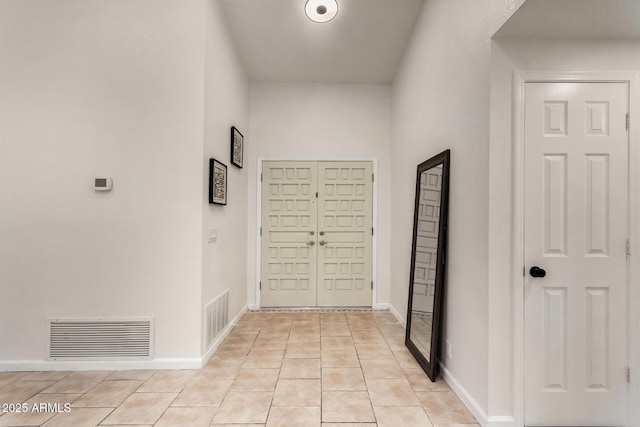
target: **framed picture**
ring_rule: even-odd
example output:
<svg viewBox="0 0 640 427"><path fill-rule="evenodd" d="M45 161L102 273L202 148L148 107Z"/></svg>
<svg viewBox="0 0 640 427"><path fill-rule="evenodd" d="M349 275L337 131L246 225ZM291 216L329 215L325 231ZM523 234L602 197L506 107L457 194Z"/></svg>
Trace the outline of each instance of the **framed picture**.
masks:
<svg viewBox="0 0 640 427"><path fill-rule="evenodd" d="M213 158L210 159L209 184L209 203L224 205L227 205L227 166Z"/></svg>
<svg viewBox="0 0 640 427"><path fill-rule="evenodd" d="M231 163L240 168L244 167L243 166L243 136L241 132L236 128L232 126L231 129Z"/></svg>

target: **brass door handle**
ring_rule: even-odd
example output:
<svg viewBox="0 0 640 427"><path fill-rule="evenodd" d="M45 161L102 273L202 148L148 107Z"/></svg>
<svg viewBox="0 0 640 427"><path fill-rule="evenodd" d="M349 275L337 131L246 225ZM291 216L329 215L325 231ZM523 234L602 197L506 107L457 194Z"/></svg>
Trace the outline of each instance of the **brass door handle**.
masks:
<svg viewBox="0 0 640 427"><path fill-rule="evenodd" d="M323 246L327 243L325 241L321 241L318 243L322 246Z"/></svg>
<svg viewBox="0 0 640 427"><path fill-rule="evenodd" d="M308 242L307 243L308 246L312 246L316 243L314 241L310 241Z"/></svg>

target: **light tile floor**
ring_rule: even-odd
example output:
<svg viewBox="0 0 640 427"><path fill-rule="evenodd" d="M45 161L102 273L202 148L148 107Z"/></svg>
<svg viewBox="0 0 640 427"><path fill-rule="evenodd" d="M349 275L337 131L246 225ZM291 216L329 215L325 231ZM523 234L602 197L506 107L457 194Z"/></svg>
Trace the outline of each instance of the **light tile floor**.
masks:
<svg viewBox="0 0 640 427"><path fill-rule="evenodd" d="M0 426L89 427L101 426L214 427L232 426L343 427L363 426L374 427L479 427L475 420L443 380L431 383L404 345L404 331L390 312L370 311L261 311L246 313L206 366L200 370L158 371L100 371L0 373L0 405L13 403L26 404L27 413L7 413L0 415ZM57 413L56 408L63 410L65 404L70 404L70 411ZM51 404L34 412L34 404Z"/></svg>

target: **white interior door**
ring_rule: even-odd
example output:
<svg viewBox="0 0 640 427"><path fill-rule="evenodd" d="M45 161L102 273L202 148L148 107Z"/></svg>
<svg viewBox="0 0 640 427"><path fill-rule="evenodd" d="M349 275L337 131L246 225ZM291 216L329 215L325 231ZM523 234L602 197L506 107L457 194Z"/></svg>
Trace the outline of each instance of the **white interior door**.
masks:
<svg viewBox="0 0 640 427"><path fill-rule="evenodd" d="M418 210L418 219L414 281L413 291L412 310L428 313L432 313L435 290L435 280L439 226L440 203L442 184L442 165L423 172L420 177L420 194Z"/></svg>
<svg viewBox="0 0 640 427"><path fill-rule="evenodd" d="M269 307L316 306L316 245L317 211L316 207L317 177L317 162L264 162L262 177L262 243L261 304Z"/></svg>
<svg viewBox="0 0 640 427"><path fill-rule="evenodd" d="M318 168L319 179L318 184L319 192L318 215L319 224L318 281L318 306L371 306L372 287L371 276L372 208L372 166L370 162L320 162Z"/></svg>
<svg viewBox="0 0 640 427"><path fill-rule="evenodd" d="M530 426L628 426L627 351L627 262L626 245L628 233L628 133L625 125L628 108L628 89L625 83L527 83L525 95L525 344L525 425ZM534 265L545 271L546 277L532 277L530 270Z"/></svg>
<svg viewBox="0 0 640 427"><path fill-rule="evenodd" d="M262 183L262 220L261 305L267 307L356 306L372 306L372 189L372 162L263 162Z"/></svg>

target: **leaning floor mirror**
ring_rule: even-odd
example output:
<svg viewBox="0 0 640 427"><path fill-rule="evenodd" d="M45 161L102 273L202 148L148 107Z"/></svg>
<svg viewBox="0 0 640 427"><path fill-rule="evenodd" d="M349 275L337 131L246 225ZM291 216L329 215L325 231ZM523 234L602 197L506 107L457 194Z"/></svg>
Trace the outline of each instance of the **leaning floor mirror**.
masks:
<svg viewBox="0 0 640 427"><path fill-rule="evenodd" d="M417 169L411 263L405 343L407 347L432 381L436 380L438 373L438 362L443 296L445 283L447 230L448 195L449 185L450 151L446 150L419 165Z"/></svg>

